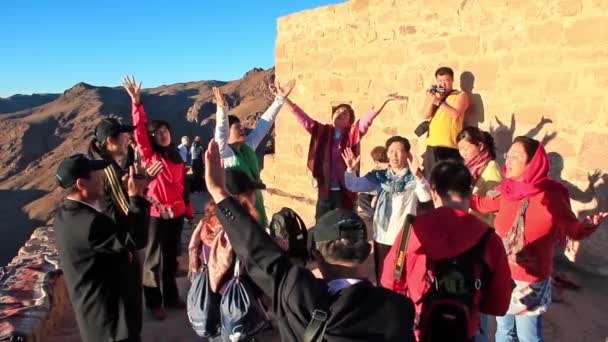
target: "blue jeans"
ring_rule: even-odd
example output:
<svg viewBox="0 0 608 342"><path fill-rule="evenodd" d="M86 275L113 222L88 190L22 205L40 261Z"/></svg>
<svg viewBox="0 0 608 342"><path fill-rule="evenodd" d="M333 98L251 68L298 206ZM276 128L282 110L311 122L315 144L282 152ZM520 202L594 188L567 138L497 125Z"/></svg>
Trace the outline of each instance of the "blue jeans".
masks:
<svg viewBox="0 0 608 342"><path fill-rule="evenodd" d="M495 342L510 342L514 341L525 342L543 342L542 331L542 315L506 315L501 317L496 317L497 327L495 338Z"/></svg>
<svg viewBox="0 0 608 342"><path fill-rule="evenodd" d="M489 315L484 314L480 314L479 325L478 333L477 334L475 338L475 342L489 342L489 330L488 326L489 320Z"/></svg>

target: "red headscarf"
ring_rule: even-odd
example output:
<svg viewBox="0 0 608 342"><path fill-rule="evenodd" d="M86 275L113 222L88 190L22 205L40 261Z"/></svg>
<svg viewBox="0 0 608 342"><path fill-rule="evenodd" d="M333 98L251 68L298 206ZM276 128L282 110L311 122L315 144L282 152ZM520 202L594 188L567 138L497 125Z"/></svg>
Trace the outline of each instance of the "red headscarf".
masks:
<svg viewBox="0 0 608 342"><path fill-rule="evenodd" d="M539 144L537 151L529 163L527 168L521 181L504 178L498 188L503 196L507 199L513 201L518 201L524 198L552 189L557 189L561 190L568 196L568 190L560 183L548 177L548 174L550 166L549 159L543 145ZM506 173L506 167L503 167L503 173Z"/></svg>

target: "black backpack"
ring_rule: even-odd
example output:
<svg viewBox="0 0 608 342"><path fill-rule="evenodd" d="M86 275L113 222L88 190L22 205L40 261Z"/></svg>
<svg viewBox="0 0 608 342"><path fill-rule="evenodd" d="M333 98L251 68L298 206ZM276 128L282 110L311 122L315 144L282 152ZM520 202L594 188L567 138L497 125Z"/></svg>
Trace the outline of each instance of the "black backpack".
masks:
<svg viewBox="0 0 608 342"><path fill-rule="evenodd" d="M451 341L469 341L468 331L472 313L477 309L475 302L484 289L487 278L487 267L483 261L483 254L487 238L493 233L494 229L489 229L481 238L477 244L461 255L449 259L439 260L432 260L427 257L427 265L426 280L429 287L420 300L423 305L422 313L419 319L418 326L420 330L420 342Z"/></svg>
<svg viewBox="0 0 608 342"><path fill-rule="evenodd" d="M291 258L305 263L308 259L308 235L307 229L301 217L296 212L289 208L282 208L281 210L273 215L270 224L270 232L272 237L282 239L288 241L288 246L287 255Z"/></svg>

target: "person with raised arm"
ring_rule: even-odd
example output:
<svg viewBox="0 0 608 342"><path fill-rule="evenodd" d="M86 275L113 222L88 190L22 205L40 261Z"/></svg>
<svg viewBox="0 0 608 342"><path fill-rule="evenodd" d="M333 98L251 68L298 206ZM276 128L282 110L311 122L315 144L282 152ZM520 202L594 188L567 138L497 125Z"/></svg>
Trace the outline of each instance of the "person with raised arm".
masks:
<svg viewBox="0 0 608 342"><path fill-rule="evenodd" d="M332 108L332 122L327 124L320 123L312 118L297 105L287 98L286 105L291 109L297 120L311 136L307 161L307 166L317 183L318 195L315 218L318 219L330 210L337 208L354 209L356 194L348 190L344 181L344 174L346 166L341 156L346 148L351 148L357 157L360 153L360 140L368 131L374 120L382 111L388 102L402 98L396 94L390 94L377 111L373 108L359 120L355 120L355 112L349 104L340 104Z"/></svg>
<svg viewBox="0 0 608 342"><path fill-rule="evenodd" d="M193 220L193 213L192 206L189 200L189 192L185 184L185 165L176 146L172 141L172 132L168 122L161 120L148 121L141 99L141 82L137 84L133 77L125 77L123 84L131 99L132 105L132 121L135 126L134 137L144 163L159 161L164 165L162 171L150 182L147 193L147 198L153 203L143 270L144 297L147 307L155 318L161 320L167 317L164 308L185 308L185 304L179 297L176 280L178 250L180 243L180 238L184 223L184 219Z"/></svg>
<svg viewBox="0 0 608 342"><path fill-rule="evenodd" d="M220 89L213 86L213 91L217 105L215 139L219 145L225 169L234 167L239 169L246 173L254 182L261 182L260 175L261 170L260 167L258 157L255 151L271 128L285 100L289 96L295 85L295 80L290 80L284 88L278 82L275 87L271 86L269 87L275 98L273 102L260 118L258 123L252 132L246 135L239 118L234 115L228 115L228 105ZM260 217L262 226L267 226L268 220L264 207L263 197L259 188L256 192L256 198L255 205Z"/></svg>
<svg viewBox="0 0 608 342"><path fill-rule="evenodd" d="M483 214L495 213L494 226L504 245L513 279L517 285L512 291L510 305L506 315L497 317L497 328L495 338L496 342L519 341L543 341L542 317L552 302L552 287L551 276L553 269L555 243L559 242L565 244L567 238L574 240L581 240L591 235L608 216L608 212L603 212L578 220L571 207L568 190L559 182L549 177L549 159L543 145L536 140L523 135L515 138L505 158L505 166L503 170L505 177L497 188L498 192L484 196L473 195L471 201L471 209Z"/></svg>
<svg viewBox="0 0 608 342"><path fill-rule="evenodd" d="M413 341L414 311L413 303L406 297L388 290L374 286L371 282L358 276L358 268L367 258L371 249L363 220L350 209L334 209L318 220L314 232L314 247L311 253L318 264L323 279L317 278L309 269L293 264L284 250L279 247L250 213L226 189L226 174L222 168L218 144L212 139L206 153L206 184L213 201L217 204L216 215L227 236L237 257L245 264L251 278L272 301L272 310L276 318L282 341L325 341L329 342L368 341L390 341L398 342Z"/></svg>

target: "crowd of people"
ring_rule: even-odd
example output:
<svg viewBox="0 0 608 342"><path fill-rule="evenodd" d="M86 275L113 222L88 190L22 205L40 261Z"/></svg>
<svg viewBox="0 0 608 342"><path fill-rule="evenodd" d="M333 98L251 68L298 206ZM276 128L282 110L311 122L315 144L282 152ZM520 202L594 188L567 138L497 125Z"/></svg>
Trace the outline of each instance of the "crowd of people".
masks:
<svg viewBox="0 0 608 342"><path fill-rule="evenodd" d="M608 215L605 211L578 220L571 207L567 188L549 177L549 160L542 143L526 136L516 137L500 167L492 135L476 127L463 127L469 103L468 94L453 88L454 72L446 66L435 71L435 84L426 91L421 123L414 133L426 137L426 151L421 158L412 153L409 139L397 135L371 150L375 168L364 174L360 172L360 145L375 119L391 102L402 98L397 94L388 95L380 107L357 118L351 104L333 106L329 124L316 121L290 99L295 81L270 86L274 99L252 132L246 135L237 116L231 115L220 88L212 88L217 108L215 135L205 149L199 137L182 137L178 147L168 121L147 119L140 84L128 76L122 82L132 102L132 126L107 117L97 125L87 154L74 154L60 163L56 173L57 183L67 193L54 222L60 259L83 341L141 341L143 305L155 319L166 319L166 308L186 309L195 332L213 341L264 341L275 335L283 341L489 341L489 319L496 319L495 341L543 341L542 317L551 304L551 280L555 244L587 237L594 232ZM260 164L255 151L272 126L284 104L310 137L308 156L301 166L309 168L318 188L315 221L309 241L294 229L294 221L284 214L267 215L264 205ZM186 304L177 291L176 276L183 224L195 225L188 248L193 283ZM195 223L190 192L207 190L211 197L201 220ZM290 252L298 242L306 244L306 259L296 261ZM286 227L287 237L276 232ZM143 250L144 258L139 261L138 250ZM365 266L370 257L374 269ZM322 277L313 275L316 268Z"/></svg>

